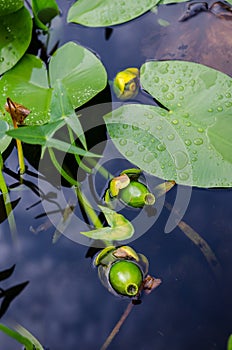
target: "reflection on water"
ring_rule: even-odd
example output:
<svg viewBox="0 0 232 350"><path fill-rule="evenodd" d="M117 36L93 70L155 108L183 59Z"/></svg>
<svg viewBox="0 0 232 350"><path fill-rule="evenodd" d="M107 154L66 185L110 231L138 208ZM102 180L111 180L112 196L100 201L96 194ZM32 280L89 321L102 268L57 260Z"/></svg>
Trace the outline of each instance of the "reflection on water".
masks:
<svg viewBox="0 0 232 350"><path fill-rule="evenodd" d="M199 249L177 228L166 236L163 232L169 213L164 209L153 227L144 235L131 244L137 251L146 255L150 262L150 273L162 278L163 284L150 295L144 298L141 306L136 306L109 349L166 350L171 346L172 350L205 350L224 349L228 336L232 332L231 297L232 235L231 209L229 205L231 198L231 190L205 190L193 189L192 197L184 219L209 243L221 264L223 272L220 280L216 280ZM37 228L45 223L45 217L34 218L44 211L41 203L31 206L38 201L38 195L26 186L18 186L11 191L12 200L19 201L14 211L15 218L18 229L18 245L13 247L7 221L2 222L0 228L0 266L2 270L16 263L16 270L10 282L16 284L26 280L30 281L28 286L12 304L1 322L6 323L14 320L26 327L50 350L64 350L79 349L98 350L127 305L126 301L115 298L102 287L96 273L92 268L90 259L85 258L87 247L75 243L63 236L53 245L52 240L55 229L48 226L36 234L30 231L30 227ZM231 37L229 33L231 22L215 16L207 12L202 12L185 22L177 22L185 8L186 4L163 6L159 8L157 15L149 13L129 23L115 27L106 38L104 28L91 29L72 24L68 25L64 24L67 10L63 7L71 2L59 1L63 17L54 21L54 25L59 29L59 46L69 40L74 40L97 52L105 65L111 80L118 71L130 66L139 67L147 59L184 59L204 63L231 75ZM0 349L13 350L21 349L19 345L0 333ZM7 168L17 171L17 157L14 149L6 161ZM170 26L161 27L158 21L159 17L170 22ZM9 174L6 178L8 184L12 185L18 181ZM175 191L168 193L167 201L174 202ZM35 181L32 176L26 174L26 181ZM29 164L29 170L34 172L33 166ZM3 287L10 287L7 280ZM117 151L108 157L113 159Z"/></svg>

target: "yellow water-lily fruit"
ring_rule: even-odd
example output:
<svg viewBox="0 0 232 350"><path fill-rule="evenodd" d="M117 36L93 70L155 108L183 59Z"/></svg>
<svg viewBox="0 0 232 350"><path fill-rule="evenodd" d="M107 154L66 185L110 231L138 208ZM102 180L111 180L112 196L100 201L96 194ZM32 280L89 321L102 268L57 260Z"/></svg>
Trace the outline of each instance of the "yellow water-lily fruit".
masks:
<svg viewBox="0 0 232 350"><path fill-rule="evenodd" d="M118 98L124 100L130 99L134 97L138 94L139 88L139 70L136 68L128 68L118 73L117 74L114 80L113 87L115 93Z"/></svg>

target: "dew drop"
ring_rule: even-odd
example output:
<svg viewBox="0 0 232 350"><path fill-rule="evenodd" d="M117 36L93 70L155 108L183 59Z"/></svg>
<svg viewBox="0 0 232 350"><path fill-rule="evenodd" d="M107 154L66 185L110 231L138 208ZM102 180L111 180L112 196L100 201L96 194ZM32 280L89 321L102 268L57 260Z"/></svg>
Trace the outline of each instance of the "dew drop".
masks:
<svg viewBox="0 0 232 350"><path fill-rule="evenodd" d="M185 142L186 145L189 146L192 144L191 140L190 139L186 139Z"/></svg>
<svg viewBox="0 0 232 350"><path fill-rule="evenodd" d="M128 125L127 124L123 124L123 129L127 129L128 127Z"/></svg>
<svg viewBox="0 0 232 350"><path fill-rule="evenodd" d="M142 145L141 144L138 148L139 151L142 152L145 150L145 147Z"/></svg>
<svg viewBox="0 0 232 350"><path fill-rule="evenodd" d="M121 146L125 146L127 144L127 140L123 139L120 139L119 143Z"/></svg>
<svg viewBox="0 0 232 350"><path fill-rule="evenodd" d="M150 163L154 160L154 156L152 154L148 153L144 155L143 160L145 163Z"/></svg>
<svg viewBox="0 0 232 350"><path fill-rule="evenodd" d="M176 168L179 170L183 169L187 164L188 162L188 156L185 152L181 151L178 151L173 154Z"/></svg>
<svg viewBox="0 0 232 350"><path fill-rule="evenodd" d="M173 121L172 119L172 124L176 125L180 122L176 119L174 119Z"/></svg>
<svg viewBox="0 0 232 350"><path fill-rule="evenodd" d="M196 138L195 140L194 138L194 143L195 145L199 145L203 144L203 139L201 138Z"/></svg>
<svg viewBox="0 0 232 350"><path fill-rule="evenodd" d="M178 91L184 91L184 87L182 86L178 86Z"/></svg>
<svg viewBox="0 0 232 350"><path fill-rule="evenodd" d="M217 106L217 111L219 112L223 111L223 109L220 105L218 108Z"/></svg>
<svg viewBox="0 0 232 350"><path fill-rule="evenodd" d="M161 91L163 92L167 92L169 90L169 86L165 84L165 85L162 86Z"/></svg>
<svg viewBox="0 0 232 350"><path fill-rule="evenodd" d="M199 128L196 130L200 133L203 133L204 131L204 129L203 128Z"/></svg>
<svg viewBox="0 0 232 350"><path fill-rule="evenodd" d="M226 98L231 98L231 92L230 94L229 92L225 94Z"/></svg>
<svg viewBox="0 0 232 350"><path fill-rule="evenodd" d="M193 79L189 81L191 82L189 83L192 88L195 84L195 80Z"/></svg>
<svg viewBox="0 0 232 350"><path fill-rule="evenodd" d="M180 79L176 79L175 83L176 81L176 84L179 84L183 81Z"/></svg>
<svg viewBox="0 0 232 350"><path fill-rule="evenodd" d="M129 150L125 152L126 156L131 157L129 156L133 156L134 152L130 150Z"/></svg>
<svg viewBox="0 0 232 350"><path fill-rule="evenodd" d="M186 125L188 127L189 127L193 124L191 122L187 122Z"/></svg>
<svg viewBox="0 0 232 350"><path fill-rule="evenodd" d="M209 107L208 112L212 113L210 112L213 112L213 110L214 109L210 108Z"/></svg>
<svg viewBox="0 0 232 350"><path fill-rule="evenodd" d="M155 76L153 80L155 84L156 83L159 83L159 77Z"/></svg>
<svg viewBox="0 0 232 350"><path fill-rule="evenodd" d="M178 175L180 179L180 180L184 181L188 180L189 176L186 172L182 172L178 174Z"/></svg>
<svg viewBox="0 0 232 350"><path fill-rule="evenodd" d="M4 57L0 57L0 62L2 63L4 61Z"/></svg>
<svg viewBox="0 0 232 350"><path fill-rule="evenodd" d="M161 143L157 145L157 150L161 152L166 150L166 148L165 144Z"/></svg>
<svg viewBox="0 0 232 350"><path fill-rule="evenodd" d="M170 92L166 95L166 98L169 100L173 100L174 98L174 94Z"/></svg>
<svg viewBox="0 0 232 350"><path fill-rule="evenodd" d="M166 137L169 138L167 139L171 141L175 139L175 135L174 134L170 134Z"/></svg>

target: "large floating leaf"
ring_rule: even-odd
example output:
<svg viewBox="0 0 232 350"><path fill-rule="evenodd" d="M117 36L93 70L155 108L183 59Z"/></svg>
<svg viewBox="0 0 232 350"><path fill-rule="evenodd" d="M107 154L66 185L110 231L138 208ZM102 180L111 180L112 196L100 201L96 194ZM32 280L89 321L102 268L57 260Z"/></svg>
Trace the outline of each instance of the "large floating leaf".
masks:
<svg viewBox="0 0 232 350"><path fill-rule="evenodd" d="M40 59L32 55L25 55L16 66L6 73L5 73L0 81L0 113L1 111L0 118L6 119L11 125L11 118L9 114L5 112L4 106L6 102L6 98L9 96L12 100L23 105L31 110L31 114L27 117L26 122L28 124L41 124L49 120L49 115L48 113L50 104L51 94L52 92L48 85L47 72L44 64Z"/></svg>
<svg viewBox="0 0 232 350"><path fill-rule="evenodd" d="M79 0L72 5L68 13L67 22L73 22L78 23L87 26L94 27L109 26L118 24L126 22L135 18L141 15L149 10L157 4L160 0L126 0L128 1L120 0L93 0L89 1L83 0Z"/></svg>
<svg viewBox="0 0 232 350"><path fill-rule="evenodd" d="M9 72L5 73L0 81L0 119L6 119L4 107L7 95L16 102L22 104L31 110L31 114L26 118L26 123L31 125L38 124L42 124L48 122L50 118L52 93L57 94L56 88L54 92L52 91L59 79L67 92L73 108L76 108L88 101L105 87L107 79L106 72L100 60L92 53L88 50L70 41L56 51L49 64L50 79L48 79L45 66L39 58L31 55L25 55L21 61L13 68ZM49 80L51 85L49 87Z"/></svg>
<svg viewBox="0 0 232 350"><path fill-rule="evenodd" d="M37 27L43 29L41 30L47 31L48 29L49 28L45 25L48 23L56 16L58 15L59 11L58 4L57 6L56 0L32 0L32 8L34 16L35 23Z"/></svg>
<svg viewBox="0 0 232 350"><path fill-rule="evenodd" d="M82 234L88 237L93 239L102 240L110 242L115 241L121 241L129 238L133 236L134 232L134 229L132 224L122 215L106 207L100 206L99 206L101 210L104 214L106 219L109 226L93 230L86 232L79 232Z"/></svg>
<svg viewBox="0 0 232 350"><path fill-rule="evenodd" d="M0 0L0 16L4 16L11 13L15 12L21 8L22 6L23 8L24 1L22 0Z"/></svg>
<svg viewBox="0 0 232 350"><path fill-rule="evenodd" d="M224 74L199 64L181 61L166 61L162 62L148 62L141 67L141 83L144 89L157 99L165 108L143 105L126 105L105 116L108 131L115 144L122 154L136 165L149 173L168 180L174 180L178 183L203 187L232 187L232 113L232 95L231 91L232 85L232 79Z"/></svg>
<svg viewBox="0 0 232 350"><path fill-rule="evenodd" d="M49 67L49 71L51 86L54 86L57 79L62 80L62 82L67 91L74 109L82 105L94 97L98 93L106 87L107 77L106 71L100 60L92 53L88 50L72 42L69 42L56 51L56 52L51 59Z"/></svg>
<svg viewBox="0 0 232 350"><path fill-rule="evenodd" d="M32 30L32 20L30 14L27 9L23 7L19 11L0 17L0 74L2 74L6 71L12 68L19 60L23 56L29 45L31 40ZM6 3L10 4L11 2L5 0L5 4Z"/></svg>
<svg viewBox="0 0 232 350"><path fill-rule="evenodd" d="M1 153L7 148L11 141L11 137L5 134L9 129L9 127L8 123L2 120L0 120L0 153Z"/></svg>

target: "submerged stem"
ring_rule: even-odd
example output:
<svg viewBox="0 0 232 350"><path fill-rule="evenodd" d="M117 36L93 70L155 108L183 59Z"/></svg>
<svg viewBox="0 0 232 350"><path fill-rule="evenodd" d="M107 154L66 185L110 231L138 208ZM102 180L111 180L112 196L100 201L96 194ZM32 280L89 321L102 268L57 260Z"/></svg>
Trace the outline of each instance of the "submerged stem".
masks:
<svg viewBox="0 0 232 350"><path fill-rule="evenodd" d="M111 343L114 338L118 332L119 332L121 327L132 310L132 309L134 305L132 302L130 302L124 312L120 319L115 326L111 332L102 346L100 350L106 350Z"/></svg>
<svg viewBox="0 0 232 350"><path fill-rule="evenodd" d="M177 221L177 225L184 234L199 248L207 261L212 270L218 279L219 278L221 277L221 267L218 261L216 256L209 245L208 244L193 228L183 221L182 220L178 222L178 218ZM169 211L173 210L172 205L166 202L165 201L165 206ZM177 218L179 217L177 210L176 212Z"/></svg>

